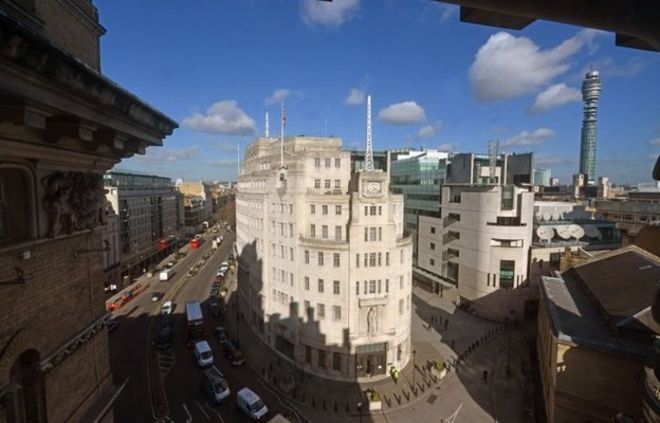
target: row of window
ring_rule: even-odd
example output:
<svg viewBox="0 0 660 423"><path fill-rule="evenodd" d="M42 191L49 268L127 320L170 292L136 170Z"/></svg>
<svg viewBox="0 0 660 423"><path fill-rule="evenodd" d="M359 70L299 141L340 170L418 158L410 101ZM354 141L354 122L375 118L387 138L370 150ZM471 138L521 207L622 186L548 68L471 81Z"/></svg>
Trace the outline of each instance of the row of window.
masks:
<svg viewBox="0 0 660 423"><path fill-rule="evenodd" d="M340 267L341 263L339 262L341 261L340 257L341 257L340 253L332 253L333 263L333 267ZM325 254L322 250L317 253L317 260L318 266L324 266L325 260ZM304 250L304 263L309 265L310 261L310 254L309 250Z"/></svg>
<svg viewBox="0 0 660 423"><path fill-rule="evenodd" d="M332 180L328 179L325 179L324 182L323 188L327 189L331 189L332 187L332 183L331 185ZM334 182L334 189L341 189L341 180L339 179L335 179ZM315 179L314 182L314 188L319 189L321 188L321 179Z"/></svg>
<svg viewBox="0 0 660 423"><path fill-rule="evenodd" d="M325 158L324 160L324 164L326 168L330 168L332 164L332 158ZM314 167L319 168L321 167L321 158L317 157L315 158L314 159ZM334 167L336 168L340 168L341 166L341 159L339 158L334 158Z"/></svg>
<svg viewBox="0 0 660 423"><path fill-rule="evenodd" d="M334 279L332 286L333 294L338 295L340 294L340 281ZM325 293L325 283L323 279L318 279L317 283L318 293ZM308 276L304 276L304 289L308 291L310 290L310 279Z"/></svg>
<svg viewBox="0 0 660 423"><path fill-rule="evenodd" d="M365 227L364 230L364 240L365 242L374 241L382 241L382 227Z"/></svg>
<svg viewBox="0 0 660 423"><path fill-rule="evenodd" d="M294 250L292 247L288 247L288 248L282 245L279 246L279 254L275 244L271 242L271 253L272 257L287 259L291 261L294 261ZM288 250L288 254L287 256L287 252Z"/></svg>
<svg viewBox="0 0 660 423"><path fill-rule="evenodd" d="M317 353L317 363L318 367L325 369L327 368L327 352L318 348ZM337 371L341 371L342 362L341 358L341 354L337 352L332 352L331 356L332 358L332 369ZM305 362L312 365L312 352L313 348L307 345L305 347Z"/></svg>
<svg viewBox="0 0 660 423"><path fill-rule="evenodd" d="M366 216L370 215L373 216L378 215L382 215L382 206L370 205L372 206L364 206L364 215Z"/></svg>
<svg viewBox="0 0 660 423"><path fill-rule="evenodd" d="M293 223L279 222L272 220L271 223L271 235L278 235L287 238L287 237L292 238L294 237L294 227Z"/></svg>
<svg viewBox="0 0 660 423"><path fill-rule="evenodd" d="M342 241L342 232L343 234L342 226L336 225L335 227L334 240L338 241ZM322 225L321 228L320 239L328 239L329 235L328 234L328 225ZM310 238L317 238L316 225L311 223L310 228Z"/></svg>
<svg viewBox="0 0 660 423"><path fill-rule="evenodd" d="M362 265L365 267L378 267L383 265L383 256L381 252L372 252L370 253L364 253L362 256ZM390 266L390 256L389 252L385 252L385 266ZM361 254L357 252L355 265L359 268L361 263L360 264L360 260Z"/></svg>
<svg viewBox="0 0 660 423"><path fill-rule="evenodd" d="M325 304L321 303L316 303L316 310L312 307L309 301L305 300L304 305L308 321L312 321L316 318L318 320L324 320L326 317L326 311ZM333 305L332 308L332 320L337 321L341 320L341 306Z"/></svg>
<svg viewBox="0 0 660 423"><path fill-rule="evenodd" d="M272 278L274 282L279 282L284 284L289 283L292 288L294 284L294 274L286 271L282 269L277 269L276 267L272 267Z"/></svg>
<svg viewBox="0 0 660 423"><path fill-rule="evenodd" d="M270 212L273 213L278 213L282 214L287 213L291 215L293 214L293 204L291 203L271 203Z"/></svg>
<svg viewBox="0 0 660 423"><path fill-rule="evenodd" d="M328 215L329 207L328 205L321 205L321 214L324 215ZM335 215L341 215L342 213L342 205L335 205ZM310 214L314 215L315 213L316 215L316 205L314 204L310 204Z"/></svg>

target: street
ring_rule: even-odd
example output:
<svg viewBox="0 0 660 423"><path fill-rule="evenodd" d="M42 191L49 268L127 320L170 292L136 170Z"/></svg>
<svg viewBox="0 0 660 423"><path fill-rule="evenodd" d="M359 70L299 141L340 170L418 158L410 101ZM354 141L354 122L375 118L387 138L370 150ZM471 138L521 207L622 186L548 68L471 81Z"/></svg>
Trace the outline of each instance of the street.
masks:
<svg viewBox="0 0 660 423"><path fill-rule="evenodd" d="M206 240L199 249L191 250L175 267L175 274L168 282L159 282L157 274L150 278L143 277L140 281L149 283L147 290L114 314L120 325L110 336L111 364L116 384L129 379L125 389L115 404L115 422L171 421L178 422L246 422L251 421L235 407L235 393L243 387L248 387L260 396L269 409L269 418L278 413L285 415L295 415L296 411L263 382L248 366L234 367L223 354L220 343L212 334L213 327L223 325L222 317L213 317L208 310L209 292L219 266L230 254L235 234L223 233L225 240L194 277L184 281L188 269L211 249L210 236L205 236ZM204 326L206 337L212 348L216 367L224 374L231 391L230 397L222 405L214 405L200 389L201 372L194 360L192 352L185 344L185 303L194 300L201 301L204 314ZM157 330L161 304L169 298L174 302L173 323L175 338L173 347L164 351L159 351L151 345ZM165 296L158 302L150 302L151 292L164 292ZM235 274L229 274L225 282L235 284ZM300 417L291 421L303 421Z"/></svg>

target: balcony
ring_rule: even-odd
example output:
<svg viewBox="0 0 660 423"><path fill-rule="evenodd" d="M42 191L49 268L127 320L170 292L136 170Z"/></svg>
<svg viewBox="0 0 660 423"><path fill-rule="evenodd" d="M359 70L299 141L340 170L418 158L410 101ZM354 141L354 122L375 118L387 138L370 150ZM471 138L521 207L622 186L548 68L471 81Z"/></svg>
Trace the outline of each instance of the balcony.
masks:
<svg viewBox="0 0 660 423"><path fill-rule="evenodd" d="M460 233L455 231L448 231L443 237L443 241L445 244L460 239Z"/></svg>
<svg viewBox="0 0 660 423"><path fill-rule="evenodd" d="M449 213L449 215L444 218L443 221L444 227L450 226L452 224L460 221L460 215L456 213Z"/></svg>
<svg viewBox="0 0 660 423"><path fill-rule="evenodd" d="M460 254L458 250L452 249L450 248L448 249L442 253L442 257L443 261L453 260L459 258Z"/></svg>
<svg viewBox="0 0 660 423"><path fill-rule="evenodd" d="M523 223L520 221L520 217L514 216L515 217L499 216L496 218L496 222L487 222L487 225L494 226L518 226L522 227L527 226L527 223Z"/></svg>

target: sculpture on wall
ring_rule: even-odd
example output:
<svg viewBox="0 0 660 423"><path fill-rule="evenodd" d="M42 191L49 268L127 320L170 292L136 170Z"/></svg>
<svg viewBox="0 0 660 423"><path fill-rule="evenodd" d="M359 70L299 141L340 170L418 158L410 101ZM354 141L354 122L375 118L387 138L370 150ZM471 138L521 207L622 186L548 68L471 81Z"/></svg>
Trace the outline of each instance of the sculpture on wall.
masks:
<svg viewBox="0 0 660 423"><path fill-rule="evenodd" d="M368 333L371 334L375 333L377 329L377 319L376 312L375 308L371 307L368 312L367 315L367 325Z"/></svg>
<svg viewBox="0 0 660 423"><path fill-rule="evenodd" d="M63 233L70 234L76 230L93 229L99 224L103 224L103 202L105 198L104 194L102 176L94 173L72 172L61 172L57 171L43 178L42 183L45 189L45 193L42 200L44 208L48 217L48 236L53 237Z"/></svg>

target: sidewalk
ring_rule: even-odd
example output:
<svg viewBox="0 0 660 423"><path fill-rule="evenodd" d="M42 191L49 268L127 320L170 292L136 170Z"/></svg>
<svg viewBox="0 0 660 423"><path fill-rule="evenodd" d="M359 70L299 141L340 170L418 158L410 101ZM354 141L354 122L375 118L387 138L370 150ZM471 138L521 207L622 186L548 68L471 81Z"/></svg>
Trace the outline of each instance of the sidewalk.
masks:
<svg viewBox="0 0 660 423"><path fill-rule="evenodd" d="M416 421L440 421L438 413L450 415L459 403L463 405L462 414L471 416L479 421L497 414L507 415L508 409L517 410L511 403L520 402L521 392L515 393L519 371L507 381L499 371L501 352L508 342L508 336L503 325L484 320L455 307L448 299L442 298L418 288L413 288L412 350L416 351L413 369L413 358L401 372L397 384L390 377L374 383L338 382L305 373L274 353L260 341L244 320L240 320L240 346L251 368L270 384L274 386L315 422L332 422L358 419L357 403L362 402L362 420L368 421L410 422L411 412L415 413ZM376 390L382 399L382 411L369 415L365 392L370 389ZM431 366L435 360L447 363L450 370L442 380L432 373ZM231 334L235 332L235 310L229 307L226 324ZM498 395L501 406L495 409L494 388L503 390ZM230 295L234 295L235 278L233 274L231 281ZM417 413L428 414L429 420L417 419ZM488 370L487 382L483 381L483 370ZM521 421L507 416L503 421Z"/></svg>

